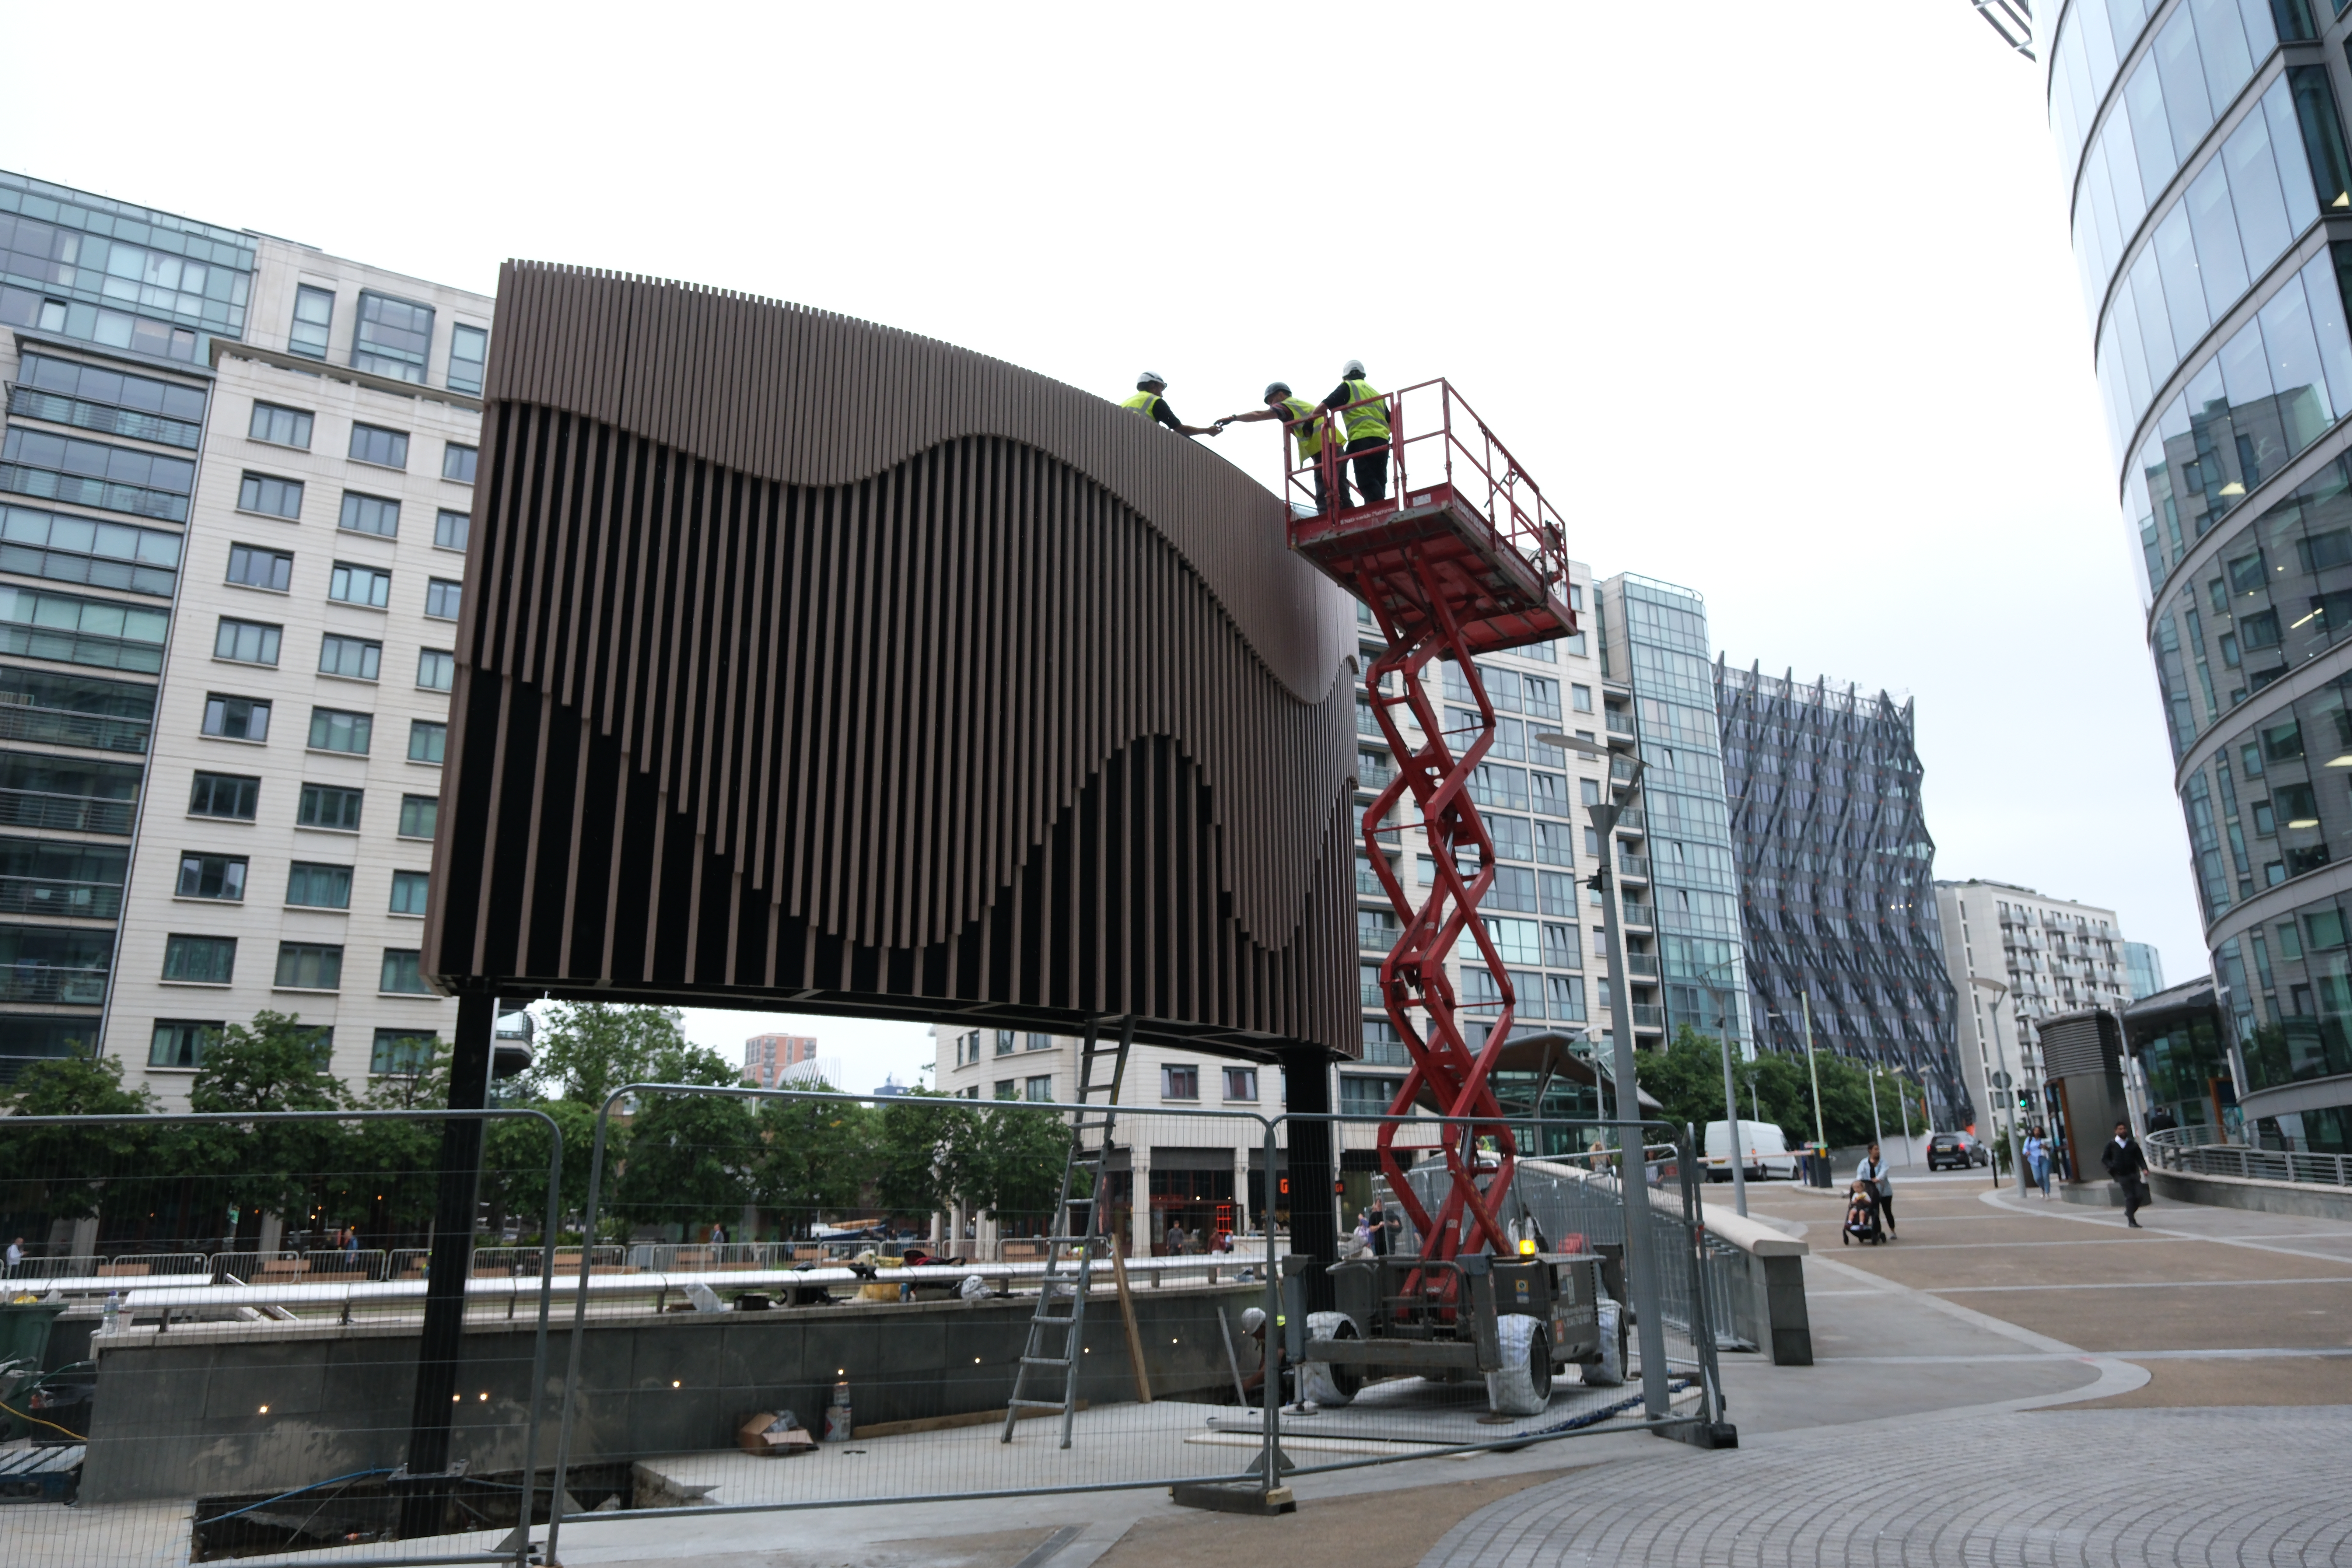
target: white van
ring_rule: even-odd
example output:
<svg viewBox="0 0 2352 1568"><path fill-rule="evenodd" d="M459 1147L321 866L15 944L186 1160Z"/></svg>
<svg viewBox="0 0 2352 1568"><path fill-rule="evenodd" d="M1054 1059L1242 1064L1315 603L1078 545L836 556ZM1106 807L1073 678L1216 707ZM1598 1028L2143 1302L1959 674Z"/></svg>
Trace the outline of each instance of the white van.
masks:
<svg viewBox="0 0 2352 1568"><path fill-rule="evenodd" d="M1780 1125L1744 1120L1738 1122L1743 1152L1742 1163L1749 1179L1780 1178L1793 1180L1797 1173L1797 1155L1788 1146ZM1731 1143L1728 1122L1717 1121L1706 1123L1705 1164L1709 1181L1730 1180Z"/></svg>

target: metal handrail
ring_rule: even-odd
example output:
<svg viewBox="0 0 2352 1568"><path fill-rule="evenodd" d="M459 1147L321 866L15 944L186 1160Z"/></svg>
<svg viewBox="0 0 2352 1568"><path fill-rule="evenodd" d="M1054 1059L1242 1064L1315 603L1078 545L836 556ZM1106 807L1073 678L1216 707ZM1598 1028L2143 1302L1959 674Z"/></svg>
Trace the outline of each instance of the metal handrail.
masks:
<svg viewBox="0 0 2352 1568"><path fill-rule="evenodd" d="M2208 1127L2163 1129L2147 1134L2141 1142L2159 1168L2191 1174L2320 1185L2352 1186L2352 1155L2254 1148L2229 1142L2217 1130Z"/></svg>
<svg viewBox="0 0 2352 1568"><path fill-rule="evenodd" d="M130 833L137 802L0 787L0 825L117 834Z"/></svg>

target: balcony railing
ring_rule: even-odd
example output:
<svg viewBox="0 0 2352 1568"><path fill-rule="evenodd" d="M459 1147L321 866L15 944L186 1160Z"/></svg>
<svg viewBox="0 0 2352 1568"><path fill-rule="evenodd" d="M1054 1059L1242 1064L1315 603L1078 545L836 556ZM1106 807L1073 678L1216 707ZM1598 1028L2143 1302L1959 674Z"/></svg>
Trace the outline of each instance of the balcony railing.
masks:
<svg viewBox="0 0 2352 1568"><path fill-rule="evenodd" d="M1605 714L1606 730L1612 734L1634 735L1634 728L1630 715L1616 710L1611 710Z"/></svg>
<svg viewBox="0 0 2352 1568"><path fill-rule="evenodd" d="M1626 973L1632 976L1655 979L1659 974L1659 960L1655 954L1625 954L1624 966Z"/></svg>
<svg viewBox="0 0 2352 1568"><path fill-rule="evenodd" d="M136 802L110 800L32 791L0 789L0 825L122 835L129 835L132 829Z"/></svg>
<svg viewBox="0 0 2352 1568"><path fill-rule="evenodd" d="M2214 1128L2164 1129L2148 1134L2144 1145L2159 1168L2194 1174L2337 1186L2352 1186L2352 1155L2267 1150L2204 1140L2219 1138Z"/></svg>
<svg viewBox="0 0 2352 1568"><path fill-rule="evenodd" d="M1635 1028L1664 1031L1664 1011L1661 1005L1636 1003L1630 1005L1631 1021Z"/></svg>
<svg viewBox="0 0 2352 1568"><path fill-rule="evenodd" d="M0 912L110 920L120 918L123 890L119 883L68 881L33 878L0 877Z"/></svg>
<svg viewBox="0 0 2352 1568"><path fill-rule="evenodd" d="M1621 833L1641 836L1646 833L1645 813L1640 810L1621 812L1615 822L1615 829Z"/></svg>
<svg viewBox="0 0 2352 1568"><path fill-rule="evenodd" d="M152 726L150 721L107 717L10 703L0 696L0 739L35 742L138 753L145 752Z"/></svg>
<svg viewBox="0 0 2352 1568"><path fill-rule="evenodd" d="M1633 780L1634 771L1633 763L1629 759L1620 756L1612 758L1611 775L1612 782L1629 783Z"/></svg>
<svg viewBox="0 0 2352 1568"><path fill-rule="evenodd" d="M97 1006L105 1003L107 971L53 967L37 963L0 964L0 1001L21 1002L45 1002Z"/></svg>
<svg viewBox="0 0 2352 1568"><path fill-rule="evenodd" d="M1622 907L1622 919L1625 925L1652 930L1654 926L1654 913L1648 904L1627 901Z"/></svg>
<svg viewBox="0 0 2352 1568"><path fill-rule="evenodd" d="M1646 856L1624 854L1618 858L1618 869L1624 878L1647 880L1651 878L1650 859Z"/></svg>

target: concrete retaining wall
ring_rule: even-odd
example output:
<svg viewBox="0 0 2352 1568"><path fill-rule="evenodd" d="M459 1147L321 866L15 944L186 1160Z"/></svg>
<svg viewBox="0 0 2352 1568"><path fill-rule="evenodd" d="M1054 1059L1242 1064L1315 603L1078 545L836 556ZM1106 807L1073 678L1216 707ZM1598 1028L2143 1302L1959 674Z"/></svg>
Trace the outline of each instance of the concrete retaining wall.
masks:
<svg viewBox="0 0 2352 1568"><path fill-rule="evenodd" d="M585 1331L572 1457L580 1464L652 1454L728 1448L749 1413L791 1409L814 1433L838 1378L846 1377L859 1426L1002 1409L1010 1396L1034 1299L972 1302L863 1303L756 1312L638 1314L593 1321ZM95 1340L100 1378L80 1496L89 1504L269 1491L402 1462L406 1444L418 1341L415 1323L397 1327L231 1324L120 1331ZM476 1474L521 1468L532 1342L528 1323L468 1326L452 1454ZM1134 1298L1155 1396L1232 1386L1217 1312L1237 1326L1242 1309L1264 1301L1263 1284L1141 1289ZM1089 1300L1078 1395L1098 1405L1136 1397L1117 1299L1104 1294ZM540 1463L551 1462L568 1348L568 1321L551 1329Z"/></svg>
<svg viewBox="0 0 2352 1568"><path fill-rule="evenodd" d="M2352 1188L2200 1174L2152 1168L2147 1173L2154 1194L2164 1199L2299 1216L2352 1220Z"/></svg>

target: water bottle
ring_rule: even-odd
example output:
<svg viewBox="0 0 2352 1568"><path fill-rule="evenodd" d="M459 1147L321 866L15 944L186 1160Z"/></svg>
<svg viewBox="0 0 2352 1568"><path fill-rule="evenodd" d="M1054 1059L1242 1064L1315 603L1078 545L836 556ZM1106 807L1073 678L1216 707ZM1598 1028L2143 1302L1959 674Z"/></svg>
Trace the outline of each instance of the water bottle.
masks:
<svg viewBox="0 0 2352 1568"><path fill-rule="evenodd" d="M119 1290L110 1291L103 1306L101 1332L111 1335L117 1329L121 1308L121 1294Z"/></svg>

